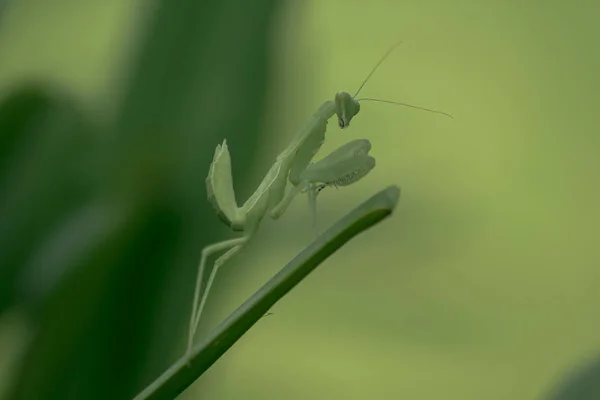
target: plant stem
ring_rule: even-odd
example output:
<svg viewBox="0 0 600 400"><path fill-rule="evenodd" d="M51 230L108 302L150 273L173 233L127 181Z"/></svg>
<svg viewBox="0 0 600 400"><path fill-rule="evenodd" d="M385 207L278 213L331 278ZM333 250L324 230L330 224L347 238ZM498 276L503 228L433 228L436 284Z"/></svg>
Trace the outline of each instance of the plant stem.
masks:
<svg viewBox="0 0 600 400"><path fill-rule="evenodd" d="M352 211L319 236L236 310L190 352L189 358L183 357L176 362L158 378L135 397L134 400L171 400L175 398L211 367L214 363L286 294L327 258L355 236L378 223L390 215L398 203L400 195L400 187L390 186L372 197Z"/></svg>

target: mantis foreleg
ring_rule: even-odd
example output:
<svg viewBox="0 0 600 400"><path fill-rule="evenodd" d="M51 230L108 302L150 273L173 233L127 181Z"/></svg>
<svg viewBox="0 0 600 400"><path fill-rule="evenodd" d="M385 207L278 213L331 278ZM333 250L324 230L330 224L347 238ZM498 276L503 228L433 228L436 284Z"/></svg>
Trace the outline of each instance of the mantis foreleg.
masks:
<svg viewBox="0 0 600 400"><path fill-rule="evenodd" d="M313 220L316 219L316 195L318 187L333 186L346 186L359 180L375 167L375 159L367 154L372 146L367 139L359 139L347 143L320 160L307 166L304 170L297 173L297 182L278 205L271 212L271 217L277 219L284 213L295 196L300 193L307 192Z"/></svg>

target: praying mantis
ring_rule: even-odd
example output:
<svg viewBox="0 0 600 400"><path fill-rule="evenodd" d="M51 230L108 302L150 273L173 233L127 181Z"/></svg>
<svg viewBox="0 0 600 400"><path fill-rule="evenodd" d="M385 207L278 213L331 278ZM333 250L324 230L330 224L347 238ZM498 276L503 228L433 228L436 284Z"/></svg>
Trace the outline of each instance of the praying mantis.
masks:
<svg viewBox="0 0 600 400"><path fill-rule="evenodd" d="M325 101L309 119L305 126L296 134L288 146L280 153L256 190L240 208L237 204L233 187L231 168L231 159L226 140L216 147L206 180L208 199L214 207L220 220L234 231L243 232L242 236L208 245L202 251L196 279L186 354L190 355L195 334L213 282L220 267L246 247L259 228L261 222L267 214L273 219L279 219L285 212L293 199L300 193L308 193L313 220L316 216L316 198L319 191L328 186L346 186L354 183L366 176L375 166L375 158L369 155L371 144L366 138L350 141L317 162L311 162L323 144L328 120L336 115L340 129L348 127L353 118L360 112L360 101L374 101L388 103L419 109L452 117L446 113L403 103L369 98L356 98L371 76L389 55L402 42L398 42L387 51L367 76L353 96L344 91L338 92L332 100ZM215 260L201 298L200 295L207 258L222 251L226 252ZM288 179L292 187L286 192Z"/></svg>

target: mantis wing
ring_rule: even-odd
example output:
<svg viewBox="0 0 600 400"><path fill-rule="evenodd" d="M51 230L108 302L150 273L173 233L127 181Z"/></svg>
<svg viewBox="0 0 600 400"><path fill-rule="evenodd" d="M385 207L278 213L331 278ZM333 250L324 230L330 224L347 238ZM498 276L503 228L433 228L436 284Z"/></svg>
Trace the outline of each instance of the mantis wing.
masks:
<svg viewBox="0 0 600 400"><path fill-rule="evenodd" d="M238 208L233 187L231 169L231 160L226 141L225 139L221 145L217 145L209 170L206 180L206 184L208 199L211 203L216 211L219 219L227 225L233 228L233 223L238 217L237 212Z"/></svg>
<svg viewBox="0 0 600 400"><path fill-rule="evenodd" d="M269 203L269 190L279 180L285 181L285 177L281 177L282 160L277 160L267 173L260 185L250 198L246 201L242 207L238 207L235 197L233 186L231 168L231 159L225 139L222 145L217 145L206 181L208 198L217 212L219 219L235 231L250 231L256 228L265 214Z"/></svg>

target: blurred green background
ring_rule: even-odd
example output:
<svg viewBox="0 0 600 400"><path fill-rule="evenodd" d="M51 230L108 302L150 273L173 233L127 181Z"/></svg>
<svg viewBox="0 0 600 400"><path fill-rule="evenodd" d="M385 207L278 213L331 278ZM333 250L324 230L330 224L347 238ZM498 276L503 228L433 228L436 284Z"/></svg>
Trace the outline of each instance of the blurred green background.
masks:
<svg viewBox="0 0 600 400"><path fill-rule="evenodd" d="M274 159L316 108L339 90L355 91L374 64L397 39L404 41L367 84L362 95L405 102L450 112L456 119L383 104L365 102L350 128L341 132L333 122L319 157L352 139L369 138L378 167L352 187L323 190L318 202L319 226L322 230L379 189L396 183L404 189L400 205L392 219L354 240L296 288L181 397L220 399L528 399L545 397L562 375L600 351L598 225L600 146L597 111L600 100L599 6L593 2L358 1L112 0L97 2L12 0L0 7L0 399L129 399L182 355L198 257L204 245L233 235L218 220L206 198L204 180L216 144L226 137L232 154L234 180L239 203L250 195ZM280 222L266 220L251 246L221 271L202 330L205 334L314 238L304 198L299 198Z"/></svg>

